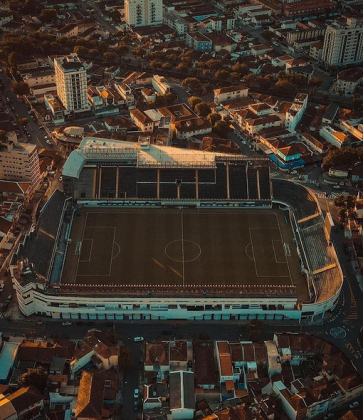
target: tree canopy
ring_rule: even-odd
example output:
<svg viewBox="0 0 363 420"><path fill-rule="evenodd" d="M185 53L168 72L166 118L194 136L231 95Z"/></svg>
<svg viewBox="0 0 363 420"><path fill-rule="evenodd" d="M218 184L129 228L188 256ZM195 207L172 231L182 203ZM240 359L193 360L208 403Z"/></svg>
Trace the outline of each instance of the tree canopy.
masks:
<svg viewBox="0 0 363 420"><path fill-rule="evenodd" d="M363 147L353 148L349 147L338 149L331 149L328 153L323 159L322 168L324 171L328 171L332 167L343 166L348 168L354 165L355 163L363 161Z"/></svg>
<svg viewBox="0 0 363 420"><path fill-rule="evenodd" d="M43 367L37 367L39 368L30 369L25 373L19 376L18 378L18 382L20 387L26 387L32 385L33 385L41 392L43 392L46 386L47 382L48 373L47 372Z"/></svg>
<svg viewBox="0 0 363 420"><path fill-rule="evenodd" d="M11 91L16 94L19 95L28 95L30 91L29 86L26 82L20 81L22 82L14 82L11 86Z"/></svg>
<svg viewBox="0 0 363 420"><path fill-rule="evenodd" d="M198 115L198 116L205 117L211 113L211 109L209 105L205 102L200 102L195 105L195 110Z"/></svg>
<svg viewBox="0 0 363 420"><path fill-rule="evenodd" d="M202 98L196 96L192 96L188 98L188 102L190 106L194 109L196 105L202 102Z"/></svg>

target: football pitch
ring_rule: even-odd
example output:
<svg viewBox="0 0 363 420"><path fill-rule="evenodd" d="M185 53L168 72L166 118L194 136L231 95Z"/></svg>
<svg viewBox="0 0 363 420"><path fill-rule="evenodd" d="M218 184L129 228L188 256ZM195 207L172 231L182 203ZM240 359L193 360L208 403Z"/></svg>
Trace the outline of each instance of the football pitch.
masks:
<svg viewBox="0 0 363 420"><path fill-rule="evenodd" d="M268 210L167 209L82 209L80 215L74 217L71 234L71 242L68 247L62 278L63 283L84 285L179 286L193 285L200 286L239 285L243 286L254 285L296 285L300 297L305 298L307 291L306 280L300 273L300 267L291 229L285 213L277 209Z"/></svg>

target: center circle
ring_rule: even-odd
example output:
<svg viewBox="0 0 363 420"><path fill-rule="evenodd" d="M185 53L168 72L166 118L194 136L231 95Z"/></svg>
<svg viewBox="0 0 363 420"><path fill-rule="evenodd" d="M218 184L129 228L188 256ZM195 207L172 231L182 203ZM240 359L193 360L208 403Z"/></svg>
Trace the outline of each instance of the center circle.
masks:
<svg viewBox="0 0 363 420"><path fill-rule="evenodd" d="M178 262L191 262L199 258L201 254L201 249L199 245L195 242L190 240L185 240L180 239L170 242L165 248L165 253L167 257L173 261Z"/></svg>

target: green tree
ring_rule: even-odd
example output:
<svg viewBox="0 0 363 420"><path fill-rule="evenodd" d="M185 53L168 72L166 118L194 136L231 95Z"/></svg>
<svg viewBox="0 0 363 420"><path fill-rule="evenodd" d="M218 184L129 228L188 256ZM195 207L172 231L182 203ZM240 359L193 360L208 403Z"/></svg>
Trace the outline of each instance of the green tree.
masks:
<svg viewBox="0 0 363 420"><path fill-rule="evenodd" d="M82 57L83 55L83 57L89 54L89 50L85 47L80 45L76 45L78 46L75 46L73 52Z"/></svg>
<svg viewBox="0 0 363 420"><path fill-rule="evenodd" d="M296 91L296 86L287 80L285 80L281 79L276 82L274 89L276 94L286 95L297 92Z"/></svg>
<svg viewBox="0 0 363 420"><path fill-rule="evenodd" d="M115 52L120 55L124 55L128 53L129 52L129 48L126 44L120 43L122 44L117 45L114 49Z"/></svg>
<svg viewBox="0 0 363 420"><path fill-rule="evenodd" d="M327 172L331 167L340 166L348 168L358 162L362 162L363 152L363 148L356 148L344 147L346 148L337 149L337 148L329 150L328 154L324 158L322 164L322 169Z"/></svg>
<svg viewBox="0 0 363 420"><path fill-rule="evenodd" d="M0 141L5 141L7 138L6 131L2 130L0 130Z"/></svg>
<svg viewBox="0 0 363 420"><path fill-rule="evenodd" d="M144 57L146 53L145 49L141 48L142 47L137 47L137 48L133 50L133 54L136 56L141 57L139 58L144 58Z"/></svg>
<svg viewBox="0 0 363 420"><path fill-rule="evenodd" d="M206 66L210 69L216 71L222 68L223 65L221 61L217 59L211 59L206 62Z"/></svg>
<svg viewBox="0 0 363 420"><path fill-rule="evenodd" d="M118 57L118 55L116 53L112 52L105 52L103 55L103 59L108 62L114 62Z"/></svg>
<svg viewBox="0 0 363 420"><path fill-rule="evenodd" d="M317 77L311 77L308 82L309 87L317 88L318 87L322 84L322 79Z"/></svg>
<svg viewBox="0 0 363 420"><path fill-rule="evenodd" d="M230 123L226 121L222 120L218 121L217 121L214 126L213 129L216 133L222 137L228 137L228 133L230 130Z"/></svg>
<svg viewBox="0 0 363 420"><path fill-rule="evenodd" d="M262 35L262 36L266 41L270 41L274 38L274 34L270 31L268 30L264 30L266 31L263 31L261 35Z"/></svg>
<svg viewBox="0 0 363 420"><path fill-rule="evenodd" d="M187 73L189 69L188 65L185 63L181 62L181 64L180 62L176 68L179 72Z"/></svg>
<svg viewBox="0 0 363 420"><path fill-rule="evenodd" d="M211 109L209 105L205 102L201 102L195 105L195 110L199 117L206 117L211 113Z"/></svg>
<svg viewBox="0 0 363 420"><path fill-rule="evenodd" d="M110 343L114 345L118 345L118 335L116 330L114 329L116 328L109 328L106 333L106 337Z"/></svg>
<svg viewBox="0 0 363 420"><path fill-rule="evenodd" d="M352 195L340 195L334 198L334 205L337 207L343 207L346 209L353 209L355 206L356 201L356 197Z"/></svg>
<svg viewBox="0 0 363 420"><path fill-rule="evenodd" d="M39 18L43 23L47 23L54 22L57 18L57 13L55 9L43 9L40 14L39 17Z"/></svg>
<svg viewBox="0 0 363 420"><path fill-rule="evenodd" d="M196 105L202 102L202 98L196 96L192 96L188 98L188 104L190 105L192 109L194 109Z"/></svg>
<svg viewBox="0 0 363 420"><path fill-rule="evenodd" d="M119 361L119 366L120 370L127 370L131 368L132 367L133 359L131 350L127 347L125 346L121 346L120 348Z"/></svg>
<svg viewBox="0 0 363 420"><path fill-rule="evenodd" d="M239 63L237 63L232 67L232 71L238 73L240 76L242 78L248 75L249 73L249 69L247 65Z"/></svg>
<svg viewBox="0 0 363 420"><path fill-rule="evenodd" d="M45 386L46 388L48 374L46 370L42 367L37 367L39 368L30 369L25 373L21 375L18 377L18 381L19 387L26 387L32 385L34 385L40 392L44 392Z"/></svg>
<svg viewBox="0 0 363 420"><path fill-rule="evenodd" d="M23 96L24 95L28 95L30 92L29 86L26 82L20 81L22 82L14 82L11 86L11 91L17 95Z"/></svg>
<svg viewBox="0 0 363 420"><path fill-rule="evenodd" d="M218 70L215 74L215 77L220 80L225 80L230 76L230 72L224 69L220 69L222 70Z"/></svg>
<svg viewBox="0 0 363 420"><path fill-rule="evenodd" d="M201 83L199 79L195 77L188 77L182 81L182 85L188 87L195 93L197 93L201 91Z"/></svg>
<svg viewBox="0 0 363 420"><path fill-rule="evenodd" d="M207 120L213 125L214 125L219 121L221 120L221 116L217 113L211 113L207 116Z"/></svg>

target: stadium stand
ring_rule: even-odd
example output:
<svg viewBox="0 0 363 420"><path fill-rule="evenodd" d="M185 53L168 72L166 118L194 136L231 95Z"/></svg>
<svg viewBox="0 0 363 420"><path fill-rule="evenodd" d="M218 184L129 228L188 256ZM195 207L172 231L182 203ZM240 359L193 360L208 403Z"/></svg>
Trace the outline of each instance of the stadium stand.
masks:
<svg viewBox="0 0 363 420"><path fill-rule="evenodd" d="M101 197L115 198L116 194L116 167L103 167L102 169L101 184Z"/></svg>
<svg viewBox="0 0 363 420"><path fill-rule="evenodd" d="M137 196L136 191L136 172L134 166L119 166L119 190L118 194L119 198L133 198Z"/></svg>
<svg viewBox="0 0 363 420"><path fill-rule="evenodd" d="M247 171L248 191L248 198L253 199L257 199L259 198L258 191L258 186L257 169L248 167Z"/></svg>
<svg viewBox="0 0 363 420"><path fill-rule="evenodd" d="M180 198L191 199L196 199L196 184L189 184L191 183L186 184L182 183L180 186Z"/></svg>
<svg viewBox="0 0 363 420"><path fill-rule="evenodd" d="M160 193L160 198L177 198L177 185L174 181L174 184L170 183L161 183L160 186L159 195Z"/></svg>
<svg viewBox="0 0 363 420"><path fill-rule="evenodd" d="M247 197L247 196L246 165L238 163L229 163L229 179L230 199L238 199Z"/></svg>
<svg viewBox="0 0 363 420"><path fill-rule="evenodd" d="M160 172L160 181L161 183L168 182L175 183L176 180L180 180L184 183L195 183L196 174L196 170L194 169L189 169L191 170L185 169L161 169Z"/></svg>
<svg viewBox="0 0 363 420"><path fill-rule="evenodd" d="M198 169L198 182L201 183L215 183L215 173L214 169Z"/></svg>
<svg viewBox="0 0 363 420"><path fill-rule="evenodd" d="M139 198L152 199L156 197L157 195L157 184L155 183L148 183L144 182L146 183L138 183L137 186L137 197Z"/></svg>
<svg viewBox="0 0 363 420"><path fill-rule="evenodd" d="M272 179L272 184L273 188L274 198L289 205L293 209L294 209L297 220L305 218L317 213L319 213L318 207L314 197L310 191L303 186L293 182L277 179Z"/></svg>
<svg viewBox="0 0 363 420"><path fill-rule="evenodd" d="M271 188L270 179L269 168L265 167L262 167L258 168L259 175L260 193L260 198L263 199L270 199L271 195Z"/></svg>
<svg viewBox="0 0 363 420"><path fill-rule="evenodd" d="M94 168L84 168L81 173L78 182L77 188L79 192L79 196L83 198L92 198L93 194L93 181L95 172ZM97 170L95 174L98 174Z"/></svg>
<svg viewBox="0 0 363 420"><path fill-rule="evenodd" d="M40 212L36 230L26 237L24 243L20 245L17 256L30 261L34 264L35 271L42 276L47 277L49 268L51 262L59 225L57 221L61 220L65 199L64 193L56 189L50 198Z"/></svg>
<svg viewBox="0 0 363 420"><path fill-rule="evenodd" d="M145 168L141 168L143 169L138 168L137 173L137 182L157 182L157 169Z"/></svg>

